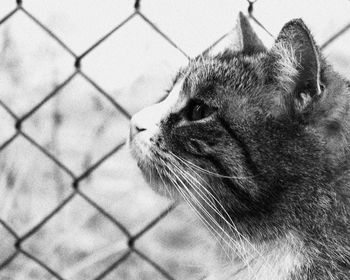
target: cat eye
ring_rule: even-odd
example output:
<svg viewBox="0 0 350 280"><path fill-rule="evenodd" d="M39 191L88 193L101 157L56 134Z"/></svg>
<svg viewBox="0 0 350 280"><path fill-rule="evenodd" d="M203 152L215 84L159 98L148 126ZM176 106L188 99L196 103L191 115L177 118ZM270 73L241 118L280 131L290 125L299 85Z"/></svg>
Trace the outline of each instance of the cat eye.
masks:
<svg viewBox="0 0 350 280"><path fill-rule="evenodd" d="M188 115L188 119L191 121L195 121L203 119L209 116L213 113L213 109L208 106L204 104L197 104L193 105Z"/></svg>

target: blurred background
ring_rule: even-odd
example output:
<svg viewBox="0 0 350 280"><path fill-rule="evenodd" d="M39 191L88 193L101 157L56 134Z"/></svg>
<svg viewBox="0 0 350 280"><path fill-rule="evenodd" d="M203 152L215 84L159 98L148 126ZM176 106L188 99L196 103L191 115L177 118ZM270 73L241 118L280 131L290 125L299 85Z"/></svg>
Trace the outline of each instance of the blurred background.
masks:
<svg viewBox="0 0 350 280"><path fill-rule="evenodd" d="M26 1L0 0L0 279L146 279L202 279L208 269L215 266L215 261L222 253L216 248L215 239L203 227L192 212L184 204L167 211L173 203L154 194L144 182L124 143L128 132L128 123L130 115L162 98L171 84L173 74L192 57L196 56L233 28L239 11L248 12L249 2L245 0L144 0L135 2L128 0L30 0ZM350 78L350 1L346 0L268 0L251 1L252 26L269 47L283 25L292 18L302 18L310 28L330 63L346 77ZM133 236L137 236L134 244L129 242Z"/></svg>

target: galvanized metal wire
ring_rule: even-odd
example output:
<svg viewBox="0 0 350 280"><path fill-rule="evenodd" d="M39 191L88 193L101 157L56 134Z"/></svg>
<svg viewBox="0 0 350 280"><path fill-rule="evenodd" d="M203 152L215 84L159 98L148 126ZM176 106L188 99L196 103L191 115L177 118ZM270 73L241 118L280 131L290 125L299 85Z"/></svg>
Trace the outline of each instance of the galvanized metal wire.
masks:
<svg viewBox="0 0 350 280"><path fill-rule="evenodd" d="M104 278L119 266L133 253L137 255L152 266L163 275L165 279L175 279L168 272L157 263L157 260L152 259L135 246L135 242L161 220L165 218L169 212L173 210L176 206L173 204L155 218L136 234L132 234L122 223L85 193L80 187L81 183L90 175L94 172L109 158L118 152L124 144L124 142L118 144L100 158L81 173L77 174L66 165L46 148L35 140L33 137L22 129L24 123L29 119L49 101L54 98L77 76L81 77L98 91L100 95L113 105L115 109L129 119L131 118L131 114L120 104L116 101L110 93L103 89L103 87L87 74L84 71L81 65L82 60L86 57L103 42L109 39L111 35L117 32L121 29L129 22L133 20L137 17L149 26L174 48L184 55L188 59L192 59L181 47L164 32L149 18L142 12L141 1L137 0L134 3L134 11L104 35L80 54L77 53L33 14L26 9L25 1L17 0L16 7L12 10L0 20L0 26L11 19L16 14L21 13L33 22L39 27L54 41L61 46L64 51L74 58L73 70L61 83L54 88L41 100L22 115L17 115L4 101L0 100L0 106L14 119L14 132L0 147L0 153L6 149L11 142L18 138L24 139L49 159L61 170L69 176L71 180L71 186L69 195L35 225L26 232L20 235L5 221L0 218L0 227L2 227L14 238L14 252L5 259L0 265L0 270L5 269L13 260L22 255L28 258L28 261L34 262L45 270L56 279L64 280L64 278L60 273L40 259L23 248L22 244L37 232L64 208L75 197L80 197L93 207L107 219L111 221L127 238L127 250L120 258L110 265L96 277L90 280L98 280ZM266 28L262 22L255 17L254 12L254 5L256 1L247 1L247 13L251 19L257 23L266 32L273 37L272 33ZM321 47L323 49L330 45L342 35L350 30L350 23L349 23L327 40ZM223 34L210 46L206 50L216 44L228 34Z"/></svg>

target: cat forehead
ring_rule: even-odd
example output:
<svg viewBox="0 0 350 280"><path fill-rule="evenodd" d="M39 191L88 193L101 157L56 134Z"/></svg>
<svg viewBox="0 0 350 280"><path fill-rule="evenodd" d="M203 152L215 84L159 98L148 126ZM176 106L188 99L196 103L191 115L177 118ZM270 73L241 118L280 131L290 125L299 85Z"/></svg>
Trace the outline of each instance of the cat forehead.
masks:
<svg viewBox="0 0 350 280"><path fill-rule="evenodd" d="M267 55L249 56L237 55L229 53L224 53L215 57L205 58L201 58L191 62L187 68L183 73L187 73L183 75L183 94L190 95L190 97L194 97L206 92L212 91L217 87L226 88L230 90L239 89L250 88L264 80L265 73L264 68L264 60Z"/></svg>

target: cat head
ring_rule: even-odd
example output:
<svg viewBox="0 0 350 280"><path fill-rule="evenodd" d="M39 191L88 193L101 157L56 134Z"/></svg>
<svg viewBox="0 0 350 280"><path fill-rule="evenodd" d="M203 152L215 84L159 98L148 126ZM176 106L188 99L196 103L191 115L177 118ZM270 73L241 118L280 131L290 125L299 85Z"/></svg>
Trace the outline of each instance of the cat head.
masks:
<svg viewBox="0 0 350 280"><path fill-rule="evenodd" d="M326 63L303 21L299 19L290 21L283 27L272 48L268 50L254 32L245 16L240 13L235 44L229 45L218 51L215 47L189 62L188 66L179 71L169 94L164 101L144 109L132 117L130 137L132 151L145 177L158 192L176 197L182 197L195 207L216 212L221 218L223 213L236 220L263 216L281 209L288 209L303 192L308 192L317 183L323 184L327 179L331 164L336 165L333 159L342 154L345 143L342 122L342 110L337 105L343 97L338 93L347 91L345 83Z"/></svg>

